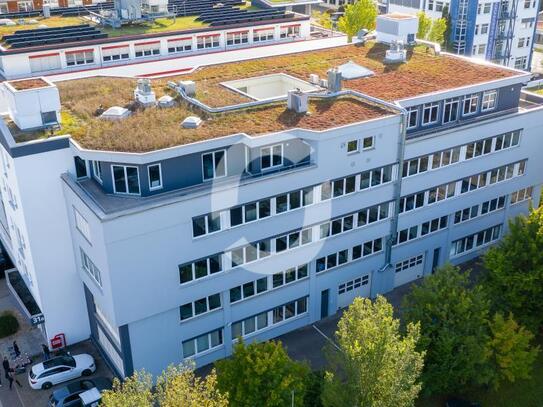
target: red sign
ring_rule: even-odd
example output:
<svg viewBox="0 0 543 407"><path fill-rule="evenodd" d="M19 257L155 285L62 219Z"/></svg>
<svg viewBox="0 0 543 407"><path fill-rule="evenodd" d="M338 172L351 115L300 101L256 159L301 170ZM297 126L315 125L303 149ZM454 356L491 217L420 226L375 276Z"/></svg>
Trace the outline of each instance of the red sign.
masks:
<svg viewBox="0 0 543 407"><path fill-rule="evenodd" d="M50 339L51 347L53 349L60 349L65 347L66 346L65 335L62 333L55 335L54 337Z"/></svg>

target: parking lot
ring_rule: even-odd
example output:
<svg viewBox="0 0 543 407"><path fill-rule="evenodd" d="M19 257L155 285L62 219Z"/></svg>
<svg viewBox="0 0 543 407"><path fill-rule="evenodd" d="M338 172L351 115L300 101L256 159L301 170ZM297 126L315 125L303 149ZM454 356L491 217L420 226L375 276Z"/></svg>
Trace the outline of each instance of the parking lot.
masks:
<svg viewBox="0 0 543 407"><path fill-rule="evenodd" d="M47 406L47 402L50 395L53 391L77 380L75 380L57 385L48 390L34 390L29 387L28 378L28 373L29 365L27 372L16 376L17 380L21 383L22 388L13 383L13 389L9 390L9 385L2 372L2 386L0 389L0 407L43 407ZM84 353L88 353L94 357L97 368L96 372L88 378L92 379L98 376L112 378L113 374L103 359L94 346L89 340L72 346L68 347L68 351L73 355ZM42 361L41 356L33 357L33 364L38 363Z"/></svg>

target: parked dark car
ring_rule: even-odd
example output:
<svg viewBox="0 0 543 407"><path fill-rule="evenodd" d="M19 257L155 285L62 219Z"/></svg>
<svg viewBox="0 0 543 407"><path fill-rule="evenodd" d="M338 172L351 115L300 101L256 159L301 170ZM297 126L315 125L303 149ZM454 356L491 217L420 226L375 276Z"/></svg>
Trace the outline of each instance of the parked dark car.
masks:
<svg viewBox="0 0 543 407"><path fill-rule="evenodd" d="M111 389L112 383L110 379L103 377L96 377L98 378L80 380L69 384L68 385L57 390L53 391L49 399L49 407L80 407L85 406L80 395L81 394L95 388L101 393L103 390Z"/></svg>

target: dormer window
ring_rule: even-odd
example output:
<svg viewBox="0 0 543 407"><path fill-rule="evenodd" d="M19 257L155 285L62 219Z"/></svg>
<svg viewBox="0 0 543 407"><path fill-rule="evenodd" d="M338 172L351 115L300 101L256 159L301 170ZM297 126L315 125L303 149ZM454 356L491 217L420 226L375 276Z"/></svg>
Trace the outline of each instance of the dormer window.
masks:
<svg viewBox="0 0 543 407"><path fill-rule="evenodd" d="M210 153L202 154L203 180L209 180L226 176L226 150L220 150Z"/></svg>
<svg viewBox="0 0 543 407"><path fill-rule="evenodd" d="M113 165L112 167L113 185L115 193L134 194L140 194L139 179L138 167Z"/></svg>
<svg viewBox="0 0 543 407"><path fill-rule="evenodd" d="M261 148L261 169L263 170L283 165L283 144L266 147Z"/></svg>
<svg viewBox="0 0 543 407"><path fill-rule="evenodd" d="M159 164L153 164L155 165L150 165L147 167L148 171L148 174L149 188L152 192L154 190L161 189L162 188L161 169L161 165Z"/></svg>

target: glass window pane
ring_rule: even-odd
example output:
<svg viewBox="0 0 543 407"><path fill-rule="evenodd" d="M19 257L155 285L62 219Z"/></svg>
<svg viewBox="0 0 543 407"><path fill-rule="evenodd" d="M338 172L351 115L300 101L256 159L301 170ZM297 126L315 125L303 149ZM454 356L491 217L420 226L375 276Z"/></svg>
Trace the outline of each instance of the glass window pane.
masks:
<svg viewBox="0 0 543 407"><path fill-rule="evenodd" d="M298 267L298 271L297 278L300 279L307 277L308 273L308 265L306 264L302 266L300 266Z"/></svg>
<svg viewBox="0 0 543 407"><path fill-rule="evenodd" d="M289 194L289 199L290 207L291 211L293 209L299 208L301 206L300 195L300 191L296 191Z"/></svg>
<svg viewBox="0 0 543 407"><path fill-rule="evenodd" d="M218 231L221 229L220 214L220 212L213 212L207 216L208 222L208 232L210 233Z"/></svg>
<svg viewBox="0 0 543 407"><path fill-rule="evenodd" d="M279 286L283 285L283 273L281 272L279 273L274 274L272 279L273 281L273 288L279 287Z"/></svg>
<svg viewBox="0 0 543 407"><path fill-rule="evenodd" d="M193 315L192 307L192 303L187 303L189 304L185 304L180 307L180 316L181 320L184 320L192 317Z"/></svg>
<svg viewBox="0 0 543 407"><path fill-rule="evenodd" d="M243 223L242 212L242 206L230 209L230 222L231 226L235 226L239 225Z"/></svg>
<svg viewBox="0 0 543 407"><path fill-rule="evenodd" d="M223 341L222 336L222 330L217 330L210 333L211 343L211 347L215 347L220 345Z"/></svg>
<svg viewBox="0 0 543 407"><path fill-rule="evenodd" d="M199 314L207 312L208 308L207 307L207 299L205 298L201 298L203 299L196 300L194 303L194 309L195 315L199 315Z"/></svg>
<svg viewBox="0 0 543 407"><path fill-rule="evenodd" d="M266 312L267 313L262 313L257 315L257 329L259 329L259 330L264 328L267 327L268 323L268 313Z"/></svg>
<svg viewBox="0 0 543 407"><path fill-rule="evenodd" d="M183 356L184 358L189 357L195 354L195 342L194 340L190 340L182 343L183 351Z"/></svg>
<svg viewBox="0 0 543 407"><path fill-rule="evenodd" d="M268 281L267 277L262 277L264 278L261 278L256 281L257 289L257 293L261 293L262 292L267 291L267 281Z"/></svg>
<svg viewBox="0 0 543 407"><path fill-rule="evenodd" d="M126 167L127 179L128 188L128 192L134 194L139 194L140 190L139 185L138 173L138 169L135 167Z"/></svg>
<svg viewBox="0 0 543 407"><path fill-rule="evenodd" d="M288 209L288 200L287 195L281 195L276 197L276 211L277 213L281 213L287 211Z"/></svg>
<svg viewBox="0 0 543 407"><path fill-rule="evenodd" d="M264 200L259 201L258 205L259 209L259 218L264 218L270 216L270 200L268 199Z"/></svg>
<svg viewBox="0 0 543 407"><path fill-rule="evenodd" d="M250 283L245 283L243 286L243 294L244 298L250 297L254 295L255 293L254 287L254 283L252 282L248 282Z"/></svg>
<svg viewBox="0 0 543 407"><path fill-rule="evenodd" d="M241 286L238 286L231 289L230 290L230 302L232 303L241 300Z"/></svg>
<svg viewBox="0 0 543 407"><path fill-rule="evenodd" d="M221 301L220 294L216 293L218 294L214 294L208 297L209 306L209 310L211 310L222 307L221 306Z"/></svg>
<svg viewBox="0 0 543 407"><path fill-rule="evenodd" d="M212 256L209 257L209 268L210 274L213 274L222 271L222 268L221 255L219 254Z"/></svg>
<svg viewBox="0 0 543 407"><path fill-rule="evenodd" d="M117 166L113 166L113 174L114 178L115 192L120 193L126 193L127 191L126 187L125 178L124 167Z"/></svg>
<svg viewBox="0 0 543 407"><path fill-rule="evenodd" d="M197 352L199 353L209 349L209 339L208 334L206 334L196 338L197 346Z"/></svg>
<svg viewBox="0 0 543 407"><path fill-rule="evenodd" d="M251 203L244 206L245 210L245 222L249 222L253 221L257 219L257 216L256 203Z"/></svg>
<svg viewBox="0 0 543 407"><path fill-rule="evenodd" d="M191 281L193 277L192 274L192 263L188 264L179 266L180 278L180 283L185 283Z"/></svg>
<svg viewBox="0 0 543 407"><path fill-rule="evenodd" d="M311 187L303 190L303 206L310 205L313 203L313 196L314 192L313 191L313 187Z"/></svg>
<svg viewBox="0 0 543 407"><path fill-rule="evenodd" d="M215 175L216 177L220 177L226 175L225 151L218 151L214 153L215 165Z"/></svg>
<svg viewBox="0 0 543 407"><path fill-rule="evenodd" d="M244 334L246 335L251 333L255 331L256 327L255 321L255 317L252 317L245 320L244 321Z"/></svg>
<svg viewBox="0 0 543 407"><path fill-rule="evenodd" d="M195 262L195 278L201 278L207 276L207 261L208 260L204 259Z"/></svg>

